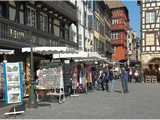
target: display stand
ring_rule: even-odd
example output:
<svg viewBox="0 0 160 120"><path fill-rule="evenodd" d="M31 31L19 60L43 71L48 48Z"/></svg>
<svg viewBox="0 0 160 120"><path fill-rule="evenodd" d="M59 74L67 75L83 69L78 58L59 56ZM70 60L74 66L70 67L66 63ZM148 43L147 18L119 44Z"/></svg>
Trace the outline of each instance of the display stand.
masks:
<svg viewBox="0 0 160 120"><path fill-rule="evenodd" d="M38 86L41 86L45 88L46 91L47 89L47 91L46 95L51 96L58 96L59 100L58 99L58 103L63 103L65 100L64 86L63 77L63 73L62 66L60 65L54 66L54 64L52 63L50 63L50 66L47 66L45 65L42 67L43 69L37 71L38 75L37 75L39 79Z"/></svg>
<svg viewBox="0 0 160 120"><path fill-rule="evenodd" d="M60 89L60 90L59 94L56 90L57 89L52 89L52 91L48 92L47 95L52 96L58 96L59 100L58 101L60 104L64 102L65 100L65 98L64 89ZM52 92L53 91L55 92Z"/></svg>
<svg viewBox="0 0 160 120"><path fill-rule="evenodd" d="M73 93L71 96L74 97L78 97L79 95L80 94L76 94L76 90L74 88Z"/></svg>
<svg viewBox="0 0 160 120"><path fill-rule="evenodd" d="M23 103L23 79L24 81L23 73L24 75L23 70L23 63L21 62L17 62L15 63L4 63L3 66L4 83L5 87L5 100L7 104L11 104L13 105L13 109L12 112L10 112L4 113L5 117L7 115L14 115L24 113L24 110L16 111L16 105L22 103Z"/></svg>
<svg viewBox="0 0 160 120"><path fill-rule="evenodd" d="M24 113L23 109L22 111L16 111L16 105L14 105L13 108L13 112L10 112L4 113L4 116L11 115L15 115L20 114ZM16 117L17 116L15 116L15 117Z"/></svg>

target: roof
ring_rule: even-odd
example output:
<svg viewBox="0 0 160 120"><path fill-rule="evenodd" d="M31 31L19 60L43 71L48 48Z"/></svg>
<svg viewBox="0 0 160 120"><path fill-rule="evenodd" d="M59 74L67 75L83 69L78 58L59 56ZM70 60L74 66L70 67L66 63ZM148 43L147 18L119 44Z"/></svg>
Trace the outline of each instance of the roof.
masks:
<svg viewBox="0 0 160 120"><path fill-rule="evenodd" d="M129 21L128 10L126 6L125 6L121 0L105 0L105 3L108 4L109 8L113 10L114 9L120 9L118 8L123 9L124 9L126 13L128 21Z"/></svg>
<svg viewBox="0 0 160 120"><path fill-rule="evenodd" d="M105 1L108 5L110 9L124 7L126 7L122 2L121 0L105 0Z"/></svg>

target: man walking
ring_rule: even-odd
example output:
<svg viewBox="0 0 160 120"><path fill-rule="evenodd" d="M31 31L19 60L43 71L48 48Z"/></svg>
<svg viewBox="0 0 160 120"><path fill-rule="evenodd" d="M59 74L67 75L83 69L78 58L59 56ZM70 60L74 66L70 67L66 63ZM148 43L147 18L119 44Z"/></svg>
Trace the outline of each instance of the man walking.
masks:
<svg viewBox="0 0 160 120"><path fill-rule="evenodd" d="M126 70L123 66L121 76L121 81L122 85L123 93L128 93L128 71L126 67Z"/></svg>

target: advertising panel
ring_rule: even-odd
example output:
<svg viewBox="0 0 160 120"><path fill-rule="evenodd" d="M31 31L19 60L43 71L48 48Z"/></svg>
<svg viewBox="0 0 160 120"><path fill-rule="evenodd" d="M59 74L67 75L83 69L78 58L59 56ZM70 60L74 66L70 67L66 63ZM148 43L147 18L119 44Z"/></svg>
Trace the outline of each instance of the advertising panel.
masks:
<svg viewBox="0 0 160 120"><path fill-rule="evenodd" d="M8 104L15 103L23 102L22 101L23 95L23 91L22 87L23 85L22 81L23 77L23 70L22 63L5 63L4 66L4 72L5 88L5 98Z"/></svg>

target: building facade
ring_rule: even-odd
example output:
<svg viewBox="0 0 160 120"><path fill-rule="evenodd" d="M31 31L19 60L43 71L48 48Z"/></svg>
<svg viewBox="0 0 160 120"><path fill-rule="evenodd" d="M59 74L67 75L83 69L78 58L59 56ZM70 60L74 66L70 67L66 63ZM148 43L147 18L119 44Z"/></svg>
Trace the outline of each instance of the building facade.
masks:
<svg viewBox="0 0 160 120"><path fill-rule="evenodd" d="M90 1L79 0L78 2L77 0L78 16L78 21L79 37L79 49L83 51L88 51L93 52L94 50L94 44L93 33L92 29L93 17L93 3L94 2Z"/></svg>
<svg viewBox="0 0 160 120"><path fill-rule="evenodd" d="M128 65L132 65L138 62L138 53L137 42L137 38L136 33L130 30L127 32L127 43L128 57Z"/></svg>
<svg viewBox="0 0 160 120"><path fill-rule="evenodd" d="M158 81L160 81L160 77L159 79L160 73L159 74L160 70L160 0L140 0L142 1L138 1L138 5L140 5L141 17L141 60L143 68L143 70L145 73L146 74L156 75L158 79Z"/></svg>
<svg viewBox="0 0 160 120"><path fill-rule="evenodd" d="M110 61L111 59L111 57L113 50L111 43L111 10L109 8L108 4L104 1L94 1L94 35L95 51L96 51L100 54L105 57Z"/></svg>
<svg viewBox="0 0 160 120"><path fill-rule="evenodd" d="M108 58L106 59L111 60L111 56L113 51L111 44L111 12L108 6L105 2L106 1L95 1L91 0L89 1L79 0L78 2L77 0L78 15L78 19L79 37L79 49L88 52L96 52L102 56Z"/></svg>
<svg viewBox="0 0 160 120"><path fill-rule="evenodd" d="M0 55L0 63L5 59L9 62L14 62L21 61L24 63L25 79L25 84L30 85L30 75L31 61L30 63L31 58L29 53L22 53L22 47L29 47L33 46L34 47L45 46L49 47L51 46L58 47L62 47L60 46L78 49L78 36L76 35L78 32L78 24L77 13L76 2L72 1L73 2L67 1L1 1L0 4L0 49L11 49L15 51L13 55L4 55L5 53ZM41 60L50 60L53 55L43 55L34 53L34 69L36 70ZM75 33L71 32L75 29L77 30ZM3 96L1 93L0 97L3 98Z"/></svg>
<svg viewBox="0 0 160 120"><path fill-rule="evenodd" d="M127 32L129 28L129 18L128 11L125 5L120 1L108 1L110 9L111 9L112 13L112 34L111 36L112 40L112 44L114 48L114 53L112 55L112 60L115 61L127 61L128 58L127 53Z"/></svg>

